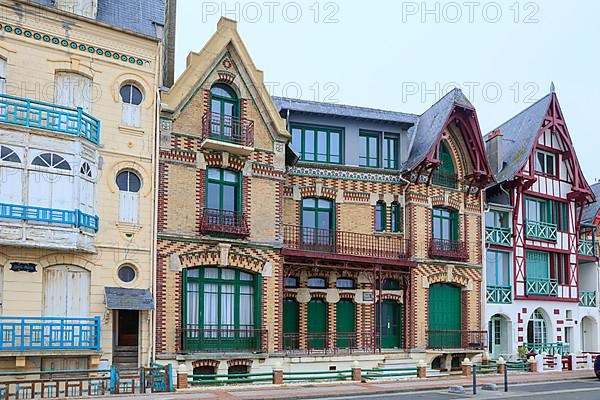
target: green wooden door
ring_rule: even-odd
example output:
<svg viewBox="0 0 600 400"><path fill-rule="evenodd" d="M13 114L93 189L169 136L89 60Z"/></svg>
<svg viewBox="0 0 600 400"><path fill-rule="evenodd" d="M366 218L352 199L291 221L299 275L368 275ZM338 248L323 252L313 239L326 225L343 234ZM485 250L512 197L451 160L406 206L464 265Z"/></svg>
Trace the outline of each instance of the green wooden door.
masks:
<svg viewBox="0 0 600 400"><path fill-rule="evenodd" d="M528 250L526 253L526 274L528 278L539 279L549 279L549 262L548 253L536 251L532 251Z"/></svg>
<svg viewBox="0 0 600 400"><path fill-rule="evenodd" d="M489 325L489 339L491 354L493 359L498 359L504 352L506 338L503 331L503 324L505 324L504 319L498 316L495 316L491 318Z"/></svg>
<svg viewBox="0 0 600 400"><path fill-rule="evenodd" d="M287 350L298 349L299 347L299 307L297 301L293 299L285 299L283 303L283 348Z"/></svg>
<svg viewBox="0 0 600 400"><path fill-rule="evenodd" d="M352 300L342 299L336 304L336 321L337 343L337 348L350 348L356 346L355 317L355 305Z"/></svg>
<svg viewBox="0 0 600 400"><path fill-rule="evenodd" d="M429 348L457 348L461 347L461 337L460 332L446 332L449 331L457 331L461 330L461 291L460 287L444 283L434 284L429 287L429 319L428 323L429 337Z"/></svg>
<svg viewBox="0 0 600 400"><path fill-rule="evenodd" d="M378 302L376 309L377 333L381 338L381 348L402 348L402 311L401 304L393 300L384 300L381 306Z"/></svg>
<svg viewBox="0 0 600 400"><path fill-rule="evenodd" d="M308 349L324 349L326 344L327 318L327 305L322 299L313 299L308 304Z"/></svg>

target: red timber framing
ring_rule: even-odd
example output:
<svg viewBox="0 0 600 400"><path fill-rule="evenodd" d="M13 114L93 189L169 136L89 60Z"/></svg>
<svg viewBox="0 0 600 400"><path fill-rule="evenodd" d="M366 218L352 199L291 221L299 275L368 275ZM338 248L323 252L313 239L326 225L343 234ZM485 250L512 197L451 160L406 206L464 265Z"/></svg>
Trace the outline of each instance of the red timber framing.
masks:
<svg viewBox="0 0 600 400"><path fill-rule="evenodd" d="M366 273L369 279L368 292L372 293L372 304L365 304L371 308L372 318L358 318L355 322L357 336L356 350L371 353L382 352L382 336L377 334L377 326L376 316L382 317L381 308L386 297L383 287L383 282L388 277L392 277L400 282L402 294L402 342L403 350L407 350L409 342L409 327L415 323L411 320L412 310L415 305L413 300L409 294L412 286L412 278L411 267L416 266L416 262L404 262L403 265L397 263L392 265L377 263L365 258L362 262L327 259L320 259L314 256L308 257L287 255L284 259L284 279L293 276L299 276L303 271L315 276L322 276L332 271L340 273L343 278L350 274ZM299 334L299 352L310 351L305 338ZM330 312L328 313L327 336L335 333L335 323L332 324ZM338 350L335 346L335 339L333 339L330 346L335 347L325 350L334 352ZM282 299L289 298L290 293L285 290ZM314 289L315 292L323 293L328 289ZM327 288L332 288L333 282L329 282ZM363 288L362 292L365 292L367 288ZM283 332L282 326L279 332ZM301 312L299 318L303 317Z"/></svg>
<svg viewBox="0 0 600 400"><path fill-rule="evenodd" d="M594 200L594 196L581 170L562 111L555 93L551 93L551 100L542 124L537 131L529 157L528 170L525 163L509 183L509 187L513 190L511 197L513 208L513 227L514 231L513 272L515 283L515 300L538 300L572 302L578 302L578 249L579 231L583 209L586 204ZM535 192L532 188L538 179L535 171L535 158L537 149L559 153L557 149L543 145L539 145L540 137L548 130L562 141L563 148L562 155L562 160L566 163L567 177L558 177L554 179L571 184L571 191L566 194L566 200L574 203L575 212L568 212L568 224L569 281L568 294L559 289L559 297L526 296L526 249L565 253L557 248L537 246L533 240L529 245L525 235L525 213L524 196L531 195L542 198L558 200L565 200L545 193Z"/></svg>

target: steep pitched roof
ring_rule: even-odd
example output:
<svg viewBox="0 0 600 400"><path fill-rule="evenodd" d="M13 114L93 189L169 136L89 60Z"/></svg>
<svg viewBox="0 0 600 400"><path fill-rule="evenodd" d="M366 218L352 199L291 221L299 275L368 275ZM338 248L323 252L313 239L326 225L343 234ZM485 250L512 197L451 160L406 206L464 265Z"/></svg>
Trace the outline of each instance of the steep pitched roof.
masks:
<svg viewBox="0 0 600 400"><path fill-rule="evenodd" d="M582 223L592 223L600 211L600 181L590 186L596 198L596 202L589 204L584 207L582 218Z"/></svg>
<svg viewBox="0 0 600 400"><path fill-rule="evenodd" d="M217 25L217 30L198 53L192 52L188 55L186 68L171 88L162 95L161 104L163 111L177 113L188 100L192 98L203 81L219 61L220 55L225 54L230 45L241 60L241 67L250 79L249 86L253 91L258 108L262 110L262 114L270 119L268 126L281 137L286 138L290 136L286 129L285 122L280 116L276 107L264 84L263 72L256 67L244 43L237 30L237 21L221 17Z"/></svg>
<svg viewBox="0 0 600 400"><path fill-rule="evenodd" d="M165 23L165 0L98 0L97 13L96 19L97 21L148 36L157 37L157 25L163 26ZM38 5L53 8L56 6L56 0L27 0Z"/></svg>
<svg viewBox="0 0 600 400"><path fill-rule="evenodd" d="M273 100L276 106L280 111L285 110L328 116L344 117L351 118L369 120L382 121L394 123L415 124L419 116L412 114L371 108L333 103L319 102L290 98L273 96Z"/></svg>
<svg viewBox="0 0 600 400"><path fill-rule="evenodd" d="M433 147L438 141L443 129L444 129L455 106L458 106L475 111L476 110L459 88L455 88L439 100L421 115L418 119L417 125L409 130L411 137L411 143L409 151L409 157L404 167L407 170L411 169L420 164Z"/></svg>
<svg viewBox="0 0 600 400"><path fill-rule="evenodd" d="M526 162L532 150L535 145L538 131L541 127L551 102L552 95L548 94L498 127L493 130L484 137L486 141L492 133L499 130L502 135L502 144L501 159L504 166L499 172L495 172L495 177L497 182L502 182L511 179L523 166Z"/></svg>

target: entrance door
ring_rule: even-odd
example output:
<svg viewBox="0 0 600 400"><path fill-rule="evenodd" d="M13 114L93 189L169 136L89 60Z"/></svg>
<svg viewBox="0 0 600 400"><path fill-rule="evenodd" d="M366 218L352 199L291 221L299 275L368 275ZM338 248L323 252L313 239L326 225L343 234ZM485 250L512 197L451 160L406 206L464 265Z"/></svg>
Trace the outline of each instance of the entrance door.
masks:
<svg viewBox="0 0 600 400"><path fill-rule="evenodd" d="M113 349L113 364L117 366L120 370L135 370L138 366L138 359L139 347L138 343L139 337L139 311L135 310L114 310L115 324L115 331Z"/></svg>
<svg viewBox="0 0 600 400"><path fill-rule="evenodd" d="M326 344L327 318L327 307L325 302L320 299L313 299L308 304L308 349L324 349Z"/></svg>
<svg viewBox="0 0 600 400"><path fill-rule="evenodd" d="M283 346L284 350L291 350L299 348L299 337L297 336L299 333L299 307L297 301L293 299L285 299L283 303Z"/></svg>
<svg viewBox="0 0 600 400"><path fill-rule="evenodd" d="M336 321L337 343L337 348L343 349L346 348L352 348L356 347L356 342L355 319L355 305L353 301L348 299L341 299L336 306Z"/></svg>
<svg viewBox="0 0 600 400"><path fill-rule="evenodd" d="M434 284L429 287L429 318L428 322L429 338L429 348L461 348L461 337L460 333L461 327L461 291L460 287L444 283Z"/></svg>
<svg viewBox="0 0 600 400"><path fill-rule="evenodd" d="M377 333L381 338L381 348L402 348L402 311L401 304L393 300L384 300L383 303L377 303L376 310L376 319Z"/></svg>
<svg viewBox="0 0 600 400"><path fill-rule="evenodd" d="M491 318L489 326L489 338L490 348L491 354L493 359L496 359L505 353L505 349L506 333L504 332L503 325L505 325L505 321L503 317L495 316Z"/></svg>

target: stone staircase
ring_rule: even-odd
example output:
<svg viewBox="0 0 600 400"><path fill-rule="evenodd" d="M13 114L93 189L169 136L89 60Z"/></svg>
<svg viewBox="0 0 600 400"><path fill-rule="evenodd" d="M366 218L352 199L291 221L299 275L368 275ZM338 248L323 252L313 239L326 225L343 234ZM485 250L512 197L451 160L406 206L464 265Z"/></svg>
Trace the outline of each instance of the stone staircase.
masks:
<svg viewBox="0 0 600 400"><path fill-rule="evenodd" d="M120 346L114 348L113 355L113 364L118 370L121 374L126 373L137 371L138 367L138 350L137 346Z"/></svg>

